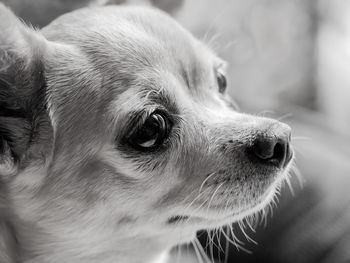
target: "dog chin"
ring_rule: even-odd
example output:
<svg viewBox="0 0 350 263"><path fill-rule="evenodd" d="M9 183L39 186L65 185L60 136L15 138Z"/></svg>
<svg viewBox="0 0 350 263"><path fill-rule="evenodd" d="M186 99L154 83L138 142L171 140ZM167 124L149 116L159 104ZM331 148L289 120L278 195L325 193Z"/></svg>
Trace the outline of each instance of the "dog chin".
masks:
<svg viewBox="0 0 350 263"><path fill-rule="evenodd" d="M271 202L275 196L276 195L277 187L271 187L262 197L257 200L250 206L246 208L236 212L234 212L225 217L219 217L216 219L210 221L213 223L213 227L217 227L233 223L239 221L240 221L252 215L259 213L259 212L264 210Z"/></svg>
<svg viewBox="0 0 350 263"><path fill-rule="evenodd" d="M279 188L280 182L275 182L261 197L256 200L252 201L251 205L238 211L228 211L224 214L217 213L216 210L211 213L200 215L191 215L175 216L170 219L172 223L176 222L179 227L181 223L188 224L198 225L199 228L204 228L208 229L215 228L234 223L235 222L240 221L250 216L258 213L266 208L272 201L276 195L277 189Z"/></svg>

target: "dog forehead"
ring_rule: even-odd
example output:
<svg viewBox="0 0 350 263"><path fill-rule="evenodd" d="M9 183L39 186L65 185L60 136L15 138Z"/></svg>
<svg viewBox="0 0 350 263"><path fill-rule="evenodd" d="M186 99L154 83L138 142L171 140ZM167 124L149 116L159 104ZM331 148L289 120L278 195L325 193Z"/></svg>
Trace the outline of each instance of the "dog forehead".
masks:
<svg viewBox="0 0 350 263"><path fill-rule="evenodd" d="M146 46L152 46L155 51L157 47L162 47L179 55L179 50L184 51L184 48L190 49L188 53L192 53L201 44L187 31L183 28L172 18L159 10L142 7L133 7L105 6L107 7L89 8L82 9L61 16L42 30L45 36L50 40L71 44L82 48L87 47L91 44L95 45L97 49L113 47L129 49L130 50ZM122 44L130 44L127 46L122 46Z"/></svg>
<svg viewBox="0 0 350 263"><path fill-rule="evenodd" d="M86 54L97 69L102 69L101 74L106 75L106 79L110 79L112 75L118 78L122 75L124 79L133 78L138 72L152 69L163 71L174 72L182 76L186 82L194 82L202 77L195 74L205 71L214 56L211 51L169 16L158 10L141 7L130 7L106 6L108 7L89 8L77 11L64 15L56 20L43 30L44 35L50 40L71 44L78 47L82 52Z"/></svg>

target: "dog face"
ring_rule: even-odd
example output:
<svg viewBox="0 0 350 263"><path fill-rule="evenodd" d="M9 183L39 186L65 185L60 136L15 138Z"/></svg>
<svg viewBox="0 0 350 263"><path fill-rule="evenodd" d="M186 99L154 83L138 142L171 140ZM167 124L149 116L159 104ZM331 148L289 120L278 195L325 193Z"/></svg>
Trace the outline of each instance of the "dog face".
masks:
<svg viewBox="0 0 350 263"><path fill-rule="evenodd" d="M11 97L11 104L1 96L2 175L9 187L9 197L19 221L50 234L50 242L41 241L41 246L48 249L55 239L70 247L84 246L95 247L85 253L97 253L110 243L119 240L138 240L165 237L167 246L190 240L199 229L216 227L233 222L261 209L269 202L289 169L292 152L289 146L290 127L275 120L239 113L226 92L225 63L203 44L197 40L166 15L155 10L111 6L80 10L60 17L40 32L35 32L19 23L10 12L2 8L0 18L7 16L13 37L2 37L3 59L11 66L3 67L1 92ZM24 240L32 235L29 228L22 230Z"/></svg>

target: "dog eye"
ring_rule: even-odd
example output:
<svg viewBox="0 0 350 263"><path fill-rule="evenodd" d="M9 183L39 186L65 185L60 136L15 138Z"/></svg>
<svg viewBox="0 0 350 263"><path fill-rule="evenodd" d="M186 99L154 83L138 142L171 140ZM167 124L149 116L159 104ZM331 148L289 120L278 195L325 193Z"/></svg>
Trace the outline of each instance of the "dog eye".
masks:
<svg viewBox="0 0 350 263"><path fill-rule="evenodd" d="M226 91L227 85L227 80L224 74L221 70L218 70L217 73L217 81L219 89L220 94L221 93L224 93Z"/></svg>
<svg viewBox="0 0 350 263"><path fill-rule="evenodd" d="M163 144L164 140L168 137L170 129L170 124L168 118L163 113L159 112L154 112L145 120L141 126L134 131L128 139L131 145L136 148L142 148L147 149L154 148Z"/></svg>

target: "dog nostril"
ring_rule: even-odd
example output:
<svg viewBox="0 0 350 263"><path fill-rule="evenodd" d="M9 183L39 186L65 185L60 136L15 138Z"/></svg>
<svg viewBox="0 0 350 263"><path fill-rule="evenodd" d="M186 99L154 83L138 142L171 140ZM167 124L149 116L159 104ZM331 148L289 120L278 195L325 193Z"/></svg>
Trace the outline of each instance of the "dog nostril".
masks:
<svg viewBox="0 0 350 263"><path fill-rule="evenodd" d="M278 142L274 147L273 155L272 158L280 159L284 158L286 150L285 144L283 143Z"/></svg>
<svg viewBox="0 0 350 263"><path fill-rule="evenodd" d="M292 153L291 153L288 139L278 138L259 138L254 141L252 146L248 148L248 152L253 156L255 160L257 159L265 164L272 164L281 167L288 163L291 158Z"/></svg>

